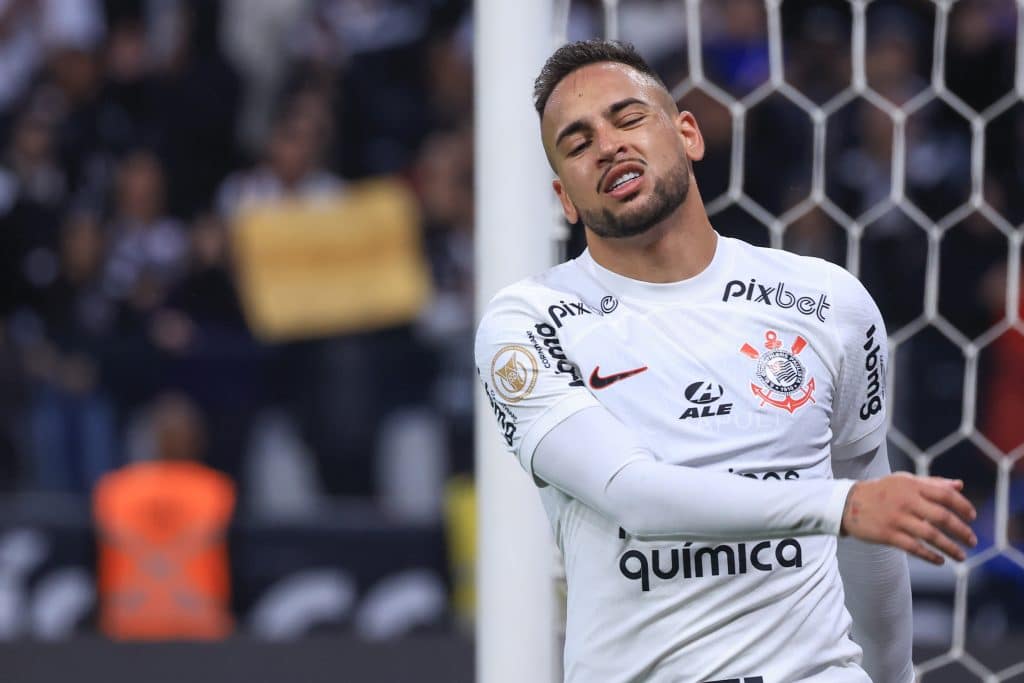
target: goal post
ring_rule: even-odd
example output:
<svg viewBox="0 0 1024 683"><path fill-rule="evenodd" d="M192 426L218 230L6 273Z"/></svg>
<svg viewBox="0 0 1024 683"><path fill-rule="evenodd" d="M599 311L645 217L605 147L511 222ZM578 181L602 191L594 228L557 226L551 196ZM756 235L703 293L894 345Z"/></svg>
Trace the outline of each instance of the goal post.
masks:
<svg viewBox="0 0 1024 683"><path fill-rule="evenodd" d="M553 10L550 0L476 0L474 9L475 91L475 291L477 318L490 298L501 288L553 265L556 251L550 183L552 176L543 154L531 97L533 80L553 46ZM535 488L497 438L492 409L481 390L475 396L477 529L476 680L482 683L546 683L554 681L561 661L557 642L551 532Z"/></svg>

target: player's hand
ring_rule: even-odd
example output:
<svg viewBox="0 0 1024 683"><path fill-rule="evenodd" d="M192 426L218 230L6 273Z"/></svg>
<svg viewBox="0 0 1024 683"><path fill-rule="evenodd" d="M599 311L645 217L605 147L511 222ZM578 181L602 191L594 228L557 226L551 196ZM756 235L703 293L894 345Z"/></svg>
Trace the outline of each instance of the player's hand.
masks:
<svg viewBox="0 0 1024 683"><path fill-rule="evenodd" d="M920 477L901 472L877 479L857 482L850 491L843 514L841 533L865 541L893 546L936 565L944 563L943 554L961 562L967 556L962 546L973 547L978 541L967 523L976 518L975 508L962 494L963 482L937 477Z"/></svg>

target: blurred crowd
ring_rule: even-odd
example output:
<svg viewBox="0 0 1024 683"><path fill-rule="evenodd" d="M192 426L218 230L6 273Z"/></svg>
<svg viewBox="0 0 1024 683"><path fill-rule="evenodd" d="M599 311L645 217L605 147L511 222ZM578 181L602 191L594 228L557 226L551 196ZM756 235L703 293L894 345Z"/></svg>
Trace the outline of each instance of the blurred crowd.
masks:
<svg viewBox="0 0 1024 683"><path fill-rule="evenodd" d="M115 0L2 0L0 8L0 352L4 389L0 442L0 484L6 491L31 490L87 496L102 474L127 462L168 456L199 458L244 483L242 500L283 480L307 485L292 496L292 507L317 494L371 496L378 488L375 454L414 435L436 468L458 471L468 468L471 397L468 345L471 334L471 31L465 2L425 0L419 2ZM423 248L435 278L434 301L415 323L366 333L277 344L262 343L250 333L237 292L230 233L237 214L251 206L344 194L347 184L382 174L401 178L419 198ZM289 497L279 492L248 498L257 505ZM268 441L277 445L270 465L258 452Z"/></svg>
<svg viewBox="0 0 1024 683"><path fill-rule="evenodd" d="M127 463L156 459L200 459L238 483L241 510L256 514L302 512L319 496L375 497L414 517L438 516L444 479L472 467L472 234L473 230L472 31L469 0L0 0L0 384L0 490L89 496L101 476ZM881 0L868 5L864 76L875 97L841 97L858 71L851 59L851 9L847 2L784 2L782 9L784 76L803 100L778 92L759 95L770 74L766 5L759 0L722 0L701 5L704 85L681 96L701 124L708 150L695 172L718 231L768 245L769 232L749 204L715 201L729 189L734 138L730 99L745 103L742 192L765 213L786 217L785 248L847 264L851 258L901 344L895 356L894 425L921 449L954 434L967 410L983 439L944 445L931 470L965 478L976 501L991 506L998 453L1021 452L1024 335L996 328L1019 302L1008 301L1012 231L1024 221L1024 104L1013 96L1017 11L1012 0L967 0L952 7L944 50L933 50L934 3ZM406 325L278 343L255 338L239 299L231 234L238 214L255 205L342 195L361 180L381 176L400 179L417 197L422 254L430 266L434 293L418 317ZM690 77L684 2L637 0L621 3L620 35L635 43L672 87ZM601 2L572 2L569 39L602 34ZM828 107L823 178L813 178L813 106ZM979 339L976 382L966 387L964 346ZM973 123L984 120L983 165L972 167ZM947 92L940 98L926 96L939 57ZM793 212L820 182L829 203ZM888 107L910 112L899 135ZM1011 513L1011 538L1023 538L1020 510ZM893 443L896 462L910 468L910 450ZM925 326L920 316L934 312L946 322ZM926 229L938 221L946 231L938 241ZM984 204L966 209L974 187ZM582 248L577 225L568 254Z"/></svg>

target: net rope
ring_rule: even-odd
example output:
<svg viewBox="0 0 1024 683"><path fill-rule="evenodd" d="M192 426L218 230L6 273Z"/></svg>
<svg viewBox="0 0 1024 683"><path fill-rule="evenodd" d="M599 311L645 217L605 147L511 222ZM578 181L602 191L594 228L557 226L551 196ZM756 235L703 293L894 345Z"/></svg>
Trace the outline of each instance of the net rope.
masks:
<svg viewBox="0 0 1024 683"><path fill-rule="evenodd" d="M923 308L919 316L888 332L892 362L888 365L889 405L902 389L895 380L896 356L910 338L930 325L961 350L964 362L961 420L957 430L926 448L920 447L890 420L888 439L912 460L918 474L928 474L933 459L966 440L994 462L998 471L995 488L995 537L993 545L952 566L955 582L951 644L946 653L914 664L919 677L955 661L986 683L1005 681L1024 673L1024 660L994 672L966 650L968 589L971 570L1001 554L1024 570L1024 555L1008 542L1011 470L1024 455L1024 443L1005 454L977 429L978 354L1010 329L1024 334L1019 312L1021 272L1021 246L1024 241L1024 225L1015 228L983 195L987 125L1024 99L1024 0L1016 0L1015 65L1012 90L978 112L946 87L946 47L950 15L957 0L931 0L935 10L930 77L926 87L899 106L869 86L866 70L867 10L872 0L848 0L851 16L851 77L848 86L819 105L786 80L783 57L782 0L764 0L767 30L769 76L765 82L740 98L729 93L705 75L701 22L702 0L675 0L684 4L688 74L682 82L668 84L676 101L697 90L727 109L732 125L728 189L705 206L711 218L729 208L739 207L767 229L772 247L782 248L787 228L814 209L820 209L846 231L846 269L859 276L861 267L861 241L866 227L893 209L900 209L927 237ZM986 218L1007 240L1005 311L1001 321L976 338L968 338L939 312L940 244L945 233L976 211ZM807 197L778 215L758 203L744 189L746 118L751 108L777 93L809 116L813 134L810 192ZM826 134L831 116L859 97L883 111L893 124L889 195L859 216L851 216L826 195ZM970 123L970 195L963 204L934 221L907 197L907 123L910 116L936 101L944 103ZM620 35L621 13L629 9L629 0L602 0L604 37L615 39ZM566 41L573 0L554 1L554 43L559 46ZM564 241L569 234L557 206L555 240Z"/></svg>

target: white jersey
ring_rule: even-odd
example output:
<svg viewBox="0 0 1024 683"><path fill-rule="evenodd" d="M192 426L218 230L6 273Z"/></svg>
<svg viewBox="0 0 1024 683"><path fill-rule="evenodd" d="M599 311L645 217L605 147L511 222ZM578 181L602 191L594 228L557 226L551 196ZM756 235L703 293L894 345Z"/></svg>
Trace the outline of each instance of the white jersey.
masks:
<svg viewBox="0 0 1024 683"><path fill-rule="evenodd" d="M653 284L628 279L602 268L587 254L502 290L488 306L477 334L477 367L506 445L529 473L535 447L552 428L581 409L601 404L623 422L661 461L760 479L832 478L831 459L856 456L876 448L884 439L885 330L876 306L859 281L834 264L719 236L713 261L701 274L679 283ZM564 678L572 682L690 682L781 683L787 681L868 682L859 664L861 650L849 637L851 624L838 571L834 535L712 543L679 537L637 538L575 499L541 482L540 494L564 558L568 588Z"/></svg>

